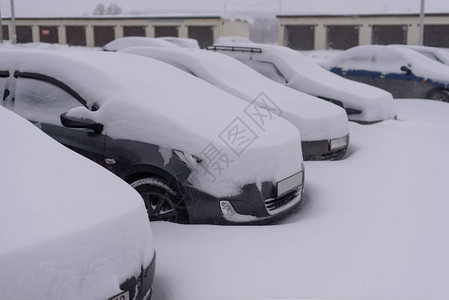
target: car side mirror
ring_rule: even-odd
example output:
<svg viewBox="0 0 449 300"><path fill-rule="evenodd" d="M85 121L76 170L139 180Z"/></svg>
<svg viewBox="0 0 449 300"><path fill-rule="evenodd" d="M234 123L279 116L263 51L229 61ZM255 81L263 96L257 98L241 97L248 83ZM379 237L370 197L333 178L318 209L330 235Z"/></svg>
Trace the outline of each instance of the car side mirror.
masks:
<svg viewBox="0 0 449 300"><path fill-rule="evenodd" d="M408 75L412 74L412 72L410 68L406 66L401 66L400 70L406 73L406 75Z"/></svg>
<svg viewBox="0 0 449 300"><path fill-rule="evenodd" d="M60 115L61 122L64 127L73 128L85 128L94 130L97 133L101 133L104 127L103 124L98 123L85 116L87 113L91 113L86 108L82 107L78 107Z"/></svg>

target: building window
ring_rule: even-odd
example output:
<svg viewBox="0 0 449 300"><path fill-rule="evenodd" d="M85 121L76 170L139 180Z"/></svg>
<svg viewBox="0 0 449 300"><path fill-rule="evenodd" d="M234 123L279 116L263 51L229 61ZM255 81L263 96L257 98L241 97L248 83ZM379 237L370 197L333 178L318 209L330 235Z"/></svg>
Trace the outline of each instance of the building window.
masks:
<svg viewBox="0 0 449 300"><path fill-rule="evenodd" d="M400 44L407 44L407 26L397 25L373 25L372 28L372 44L377 45Z"/></svg>
<svg viewBox="0 0 449 300"><path fill-rule="evenodd" d="M327 26L327 49L336 49L345 50L349 48L357 46L359 43L359 26L346 25L342 25L338 26Z"/></svg>
<svg viewBox="0 0 449 300"><path fill-rule="evenodd" d="M86 46L86 31L84 26L66 26L66 36L67 44L70 45L82 46Z"/></svg>
<svg viewBox="0 0 449 300"><path fill-rule="evenodd" d="M315 27L310 25L287 25L285 27L284 36L285 46L297 50L314 50L314 35Z"/></svg>
<svg viewBox="0 0 449 300"><path fill-rule="evenodd" d="M39 28L39 32L40 42L49 43L58 43L58 30L56 26L40 26Z"/></svg>
<svg viewBox="0 0 449 300"><path fill-rule="evenodd" d="M449 25L425 25L424 28L424 35L423 42L425 46L442 47L444 47L449 48Z"/></svg>
<svg viewBox="0 0 449 300"><path fill-rule="evenodd" d="M177 37L179 36L178 31L178 26L156 26L154 27L155 31L155 37Z"/></svg>
<svg viewBox="0 0 449 300"><path fill-rule="evenodd" d="M213 27L211 26L189 26L188 29L188 37L191 38L195 39L198 41L200 48L204 48L214 43L213 32Z"/></svg>
<svg viewBox="0 0 449 300"><path fill-rule="evenodd" d="M123 29L123 33L125 37L130 36L146 36L145 32L145 28L142 26L124 26Z"/></svg>
<svg viewBox="0 0 449 300"><path fill-rule="evenodd" d="M114 27L110 26L94 26L94 46L97 47L101 47L113 40L115 39Z"/></svg>
<svg viewBox="0 0 449 300"><path fill-rule="evenodd" d="M3 40L9 40L9 30L8 25L4 25L2 26Z"/></svg>
<svg viewBox="0 0 449 300"><path fill-rule="evenodd" d="M32 33L32 27L30 26L16 26L17 42L20 43L28 43L33 42Z"/></svg>

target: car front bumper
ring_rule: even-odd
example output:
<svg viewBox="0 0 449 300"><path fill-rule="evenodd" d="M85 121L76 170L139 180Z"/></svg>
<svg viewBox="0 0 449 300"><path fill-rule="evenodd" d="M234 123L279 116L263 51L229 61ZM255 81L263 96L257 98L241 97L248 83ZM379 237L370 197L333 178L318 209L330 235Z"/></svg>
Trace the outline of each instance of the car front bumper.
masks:
<svg viewBox="0 0 449 300"><path fill-rule="evenodd" d="M123 292L115 296L108 299L108 300L123 299L128 299L125 297L129 297L129 299L138 300L150 300L152 292L151 286L153 282L155 274L156 257L155 255L149 265L145 267L141 266L141 272L137 276L129 278L124 282L120 284L120 288Z"/></svg>
<svg viewBox="0 0 449 300"><path fill-rule="evenodd" d="M338 138L326 140L310 141L302 141L302 146L303 156L304 160L337 160L343 158L346 153L349 143L349 133L348 135Z"/></svg>
<svg viewBox="0 0 449 300"><path fill-rule="evenodd" d="M303 199L304 185L304 170L302 170L302 181L300 185L284 194L280 196L276 196L277 190L276 184L269 182L263 182L260 190L255 183L249 184L244 186L240 194L232 197L218 198L203 192L193 187L186 185L187 195L191 199L192 205L187 208L189 213L190 223L195 224L239 225L254 224L266 224L275 221L299 207Z"/></svg>

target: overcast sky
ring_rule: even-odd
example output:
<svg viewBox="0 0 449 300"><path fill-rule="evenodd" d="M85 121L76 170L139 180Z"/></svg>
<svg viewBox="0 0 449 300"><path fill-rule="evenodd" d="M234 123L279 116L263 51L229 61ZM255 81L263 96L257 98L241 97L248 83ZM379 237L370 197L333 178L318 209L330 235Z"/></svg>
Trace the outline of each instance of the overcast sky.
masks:
<svg viewBox="0 0 449 300"><path fill-rule="evenodd" d="M392 13L418 13L420 6L420 0L306 0L182 0L15 0L15 7L16 17L46 17L91 15L95 6L100 3L107 5L114 2L120 6L124 13L134 13L139 12L143 14L163 13L204 12L216 13L231 12L250 12L270 14L274 15L280 12L284 14L305 13L322 14L381 13L385 12ZM449 13L449 0L426 0L426 12L442 12ZM2 17L10 17L10 0L0 0Z"/></svg>

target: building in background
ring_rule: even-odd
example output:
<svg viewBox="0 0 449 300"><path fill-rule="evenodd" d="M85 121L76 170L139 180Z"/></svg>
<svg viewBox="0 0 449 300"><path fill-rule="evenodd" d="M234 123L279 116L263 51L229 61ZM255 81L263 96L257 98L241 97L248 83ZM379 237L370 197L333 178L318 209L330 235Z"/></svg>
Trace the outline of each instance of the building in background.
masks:
<svg viewBox="0 0 449 300"><path fill-rule="evenodd" d="M375 15L278 15L279 23L279 44L298 50L339 49L347 49L359 45L377 44L381 45L388 44L401 44L418 45L419 35L419 14L377 14ZM449 47L449 14L434 14L425 14L424 23L424 45L438 47Z"/></svg>
<svg viewBox="0 0 449 300"><path fill-rule="evenodd" d="M226 19L219 16L203 15L188 15L184 16L127 16L67 18L16 18L17 43L41 42L65 44L71 45L93 47L100 47L117 38L128 36L160 37L165 36L189 38L197 39L201 48L212 44L219 36L238 36L249 37L250 31L249 23L239 19ZM3 21L3 37L8 40L10 30L10 19L6 17Z"/></svg>

